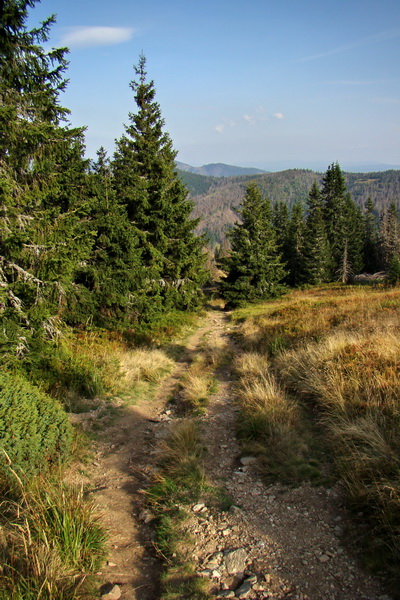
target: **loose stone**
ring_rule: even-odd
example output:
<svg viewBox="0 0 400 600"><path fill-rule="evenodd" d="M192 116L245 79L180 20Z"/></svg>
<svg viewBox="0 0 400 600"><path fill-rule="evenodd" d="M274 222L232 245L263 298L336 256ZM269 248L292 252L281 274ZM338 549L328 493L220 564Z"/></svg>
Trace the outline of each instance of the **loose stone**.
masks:
<svg viewBox="0 0 400 600"><path fill-rule="evenodd" d="M234 574L239 573L244 571L246 566L247 554L243 547L230 552L226 555L224 560L225 566L229 574Z"/></svg>
<svg viewBox="0 0 400 600"><path fill-rule="evenodd" d="M105 590L106 590L101 596L101 600L119 600L119 598L121 598L122 593L120 587L117 585L109 584L105 586Z"/></svg>

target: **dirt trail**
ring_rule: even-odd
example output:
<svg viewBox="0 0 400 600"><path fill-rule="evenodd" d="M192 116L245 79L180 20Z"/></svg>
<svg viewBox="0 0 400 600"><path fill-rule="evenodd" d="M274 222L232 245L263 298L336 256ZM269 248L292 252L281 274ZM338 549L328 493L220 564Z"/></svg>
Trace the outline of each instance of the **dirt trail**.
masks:
<svg viewBox="0 0 400 600"><path fill-rule="evenodd" d="M217 369L218 390L210 399L206 413L201 417L204 439L207 449L206 474L210 481L221 488L234 504L227 513L207 506L194 507L187 522L187 529L192 535L193 547L188 548L188 559L197 561L197 572L209 582L210 591L217 598L283 599L304 600L390 600L379 581L365 574L345 542L347 523L340 486L329 489L304 484L297 488L274 485L266 486L261 482L255 464L245 464L235 437L237 409L233 400L232 375L228 364ZM94 489L94 496L110 535L110 552L108 563L99 575L99 580L120 584L123 600L156 600L159 596L158 584L160 565L153 551L151 526L146 521L143 490L153 471L157 441L161 429L173 427L174 417L166 409L166 405L192 355L200 351L206 338L210 346L221 345L230 353L239 351L230 340L231 327L224 312L209 312L201 326L188 340L185 353L173 374L165 379L154 400L124 408L114 424L103 433L95 448L96 456L87 475Z"/></svg>

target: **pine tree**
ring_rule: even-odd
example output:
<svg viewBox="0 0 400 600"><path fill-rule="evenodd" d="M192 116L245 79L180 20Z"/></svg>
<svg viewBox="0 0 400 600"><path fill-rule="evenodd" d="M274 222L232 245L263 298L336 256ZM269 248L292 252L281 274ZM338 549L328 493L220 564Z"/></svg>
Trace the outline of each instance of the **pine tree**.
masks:
<svg viewBox="0 0 400 600"><path fill-rule="evenodd" d="M159 105L155 100L155 90L153 81L147 82L146 59L142 54L135 70L138 80L130 82L138 109L136 113L129 113L129 125L125 127L125 134L117 141L113 164L114 179L118 202L125 206L130 221L136 227L143 251L143 258L149 278L153 285L153 302L161 299L164 310L172 308L186 309L197 306L201 296L200 288L206 277L204 265L203 240L193 233L199 221L190 217L194 205L187 198L188 192L177 175L175 164L176 153L173 149L169 135L163 131L164 124Z"/></svg>
<svg viewBox="0 0 400 600"><path fill-rule="evenodd" d="M329 281L330 263L330 252L325 227L323 203L317 183L315 182L310 191L307 203L308 211L306 219L303 272L304 282L314 285L320 284Z"/></svg>
<svg viewBox="0 0 400 600"><path fill-rule="evenodd" d="M289 227L290 220L289 217L289 211L287 203L283 201L274 202L273 209L273 223L276 233L277 243L284 263L288 262L290 250Z"/></svg>
<svg viewBox="0 0 400 600"><path fill-rule="evenodd" d="M88 317L92 314L97 325L118 327L138 323L143 312L144 294L144 274L141 259L141 254L135 229L129 221L125 209L117 202L112 180L110 163L105 150L102 146L97 153L98 160L93 164L90 176L90 193L92 197L90 214L91 226L95 233L94 242L90 257L81 268L78 277L78 282L84 285L90 296L85 307Z"/></svg>
<svg viewBox="0 0 400 600"><path fill-rule="evenodd" d="M371 198L368 198L365 207L366 211L364 217L364 234L363 255L363 259L366 272L372 274L377 272L380 270L379 255L378 223L374 208L374 204Z"/></svg>
<svg viewBox="0 0 400 600"><path fill-rule="evenodd" d="M288 246L288 260L287 267L289 271L287 281L291 287L295 287L304 282L305 239L305 234L304 211L302 204L298 202L295 202L292 208L290 221L288 231L288 238L289 242Z"/></svg>
<svg viewBox="0 0 400 600"><path fill-rule="evenodd" d="M340 280L344 283L348 281L352 275L362 270L362 237L361 214L357 210L353 201L348 193L344 177L339 165L335 163L329 167L324 177L321 193L324 203L324 217L332 261L332 267L331 278Z"/></svg>
<svg viewBox="0 0 400 600"><path fill-rule="evenodd" d="M242 222L237 222L228 234L231 245L231 254L221 261L221 266L227 274L226 278L221 282L221 292L227 302L227 306L238 306L246 302L252 302L278 296L283 290L281 283L285 275L277 243L275 230L272 220L272 208L269 200L263 196L257 184L250 184L247 188L243 203L237 212Z"/></svg>
<svg viewBox="0 0 400 600"><path fill-rule="evenodd" d="M26 340L34 334L37 339L41 331L51 336L53 318L65 314L71 295L75 293L74 278L77 267L89 254L91 245L91 233L88 226L84 186L86 165L83 159L83 130L70 128L66 122L68 111L59 105L59 96L65 87L64 71L67 65L65 49L46 51L40 45L47 41L54 18L50 17L38 28L28 31L25 25L29 9L36 4L35 0L22 1L6 0L0 4L0 125L2 132L0 140L0 271L2 298L1 304L4 314L3 342L18 348L27 346Z"/></svg>
<svg viewBox="0 0 400 600"><path fill-rule="evenodd" d="M379 237L380 235L380 254L384 269L387 270L390 264L395 260L400 258L400 223L398 211L395 203L391 203L388 209L386 209L382 212L381 219Z"/></svg>

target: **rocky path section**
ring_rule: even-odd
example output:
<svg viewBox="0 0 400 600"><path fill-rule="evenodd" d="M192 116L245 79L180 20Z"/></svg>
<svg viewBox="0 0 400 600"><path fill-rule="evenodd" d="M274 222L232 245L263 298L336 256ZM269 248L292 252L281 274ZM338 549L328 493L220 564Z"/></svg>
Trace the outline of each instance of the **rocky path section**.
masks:
<svg viewBox="0 0 400 600"><path fill-rule="evenodd" d="M202 419L205 444L208 448L207 474L212 483L220 487L233 504L228 512L218 512L202 504L195 505L186 526L195 541L192 556L198 563L197 572L210 581L210 591L217 598L283 599L304 600L389 600L379 580L368 575L361 569L357 560L350 552L346 543L347 519L342 500L342 491L339 485L331 489L304 484L297 488L274 485L265 486L260 479L254 457L241 456L235 436L235 428L238 417L231 374L229 365L220 367L216 373L219 384L217 393L210 398L207 412ZM212 327L209 333L210 344L217 345L225 344L226 352L235 355L240 351L232 344L229 325L224 314L216 313L209 316Z"/></svg>
<svg viewBox="0 0 400 600"><path fill-rule="evenodd" d="M155 552L153 540L154 536L146 506L145 490L151 482L155 467L158 440L167 433L172 420L168 402L178 386L183 372L187 369L200 341L209 328L208 319L186 341L185 350L171 375L164 379L154 397L144 399L134 406L124 406L119 398L114 399L112 407L118 410L116 416L110 421L107 416L107 407L101 406L94 411L75 416L75 420L88 430L98 429L92 446L93 458L90 464L86 466L83 473L74 477L76 483L84 483L91 491L91 496L98 508L99 517L108 534L108 560L98 575L98 581L102 583L98 596L104 600L155 600L160 597L159 584L161 563Z"/></svg>
<svg viewBox="0 0 400 600"><path fill-rule="evenodd" d="M234 400L234 384L228 359L215 369L219 388L210 398L206 413L201 417L204 442L207 448L206 473L211 485L218 486L231 505L228 511L220 511L205 500L191 507L185 526L192 539L187 546L188 561L195 561L197 573L207 581L210 595L217 599L228 598L312 600L390 600L379 581L365 574L346 544L347 519L343 504L340 486L328 489L305 484L297 488L274 485L265 486L260 478L254 457L242 456L234 434L239 412ZM105 428L95 446L95 457L85 475L110 536L108 562L97 576L104 584L99 595L104 600L156 600L160 597L159 580L161 565L154 551L151 518L146 508L144 491L154 475L158 441L174 427L173 407L168 405L193 357L204 350L206 344L211 348L219 347L226 358L240 352L231 339L232 328L224 312L209 312L201 327L188 340L185 353L173 374L165 379L154 399L142 401L138 406L122 408L113 424Z"/></svg>

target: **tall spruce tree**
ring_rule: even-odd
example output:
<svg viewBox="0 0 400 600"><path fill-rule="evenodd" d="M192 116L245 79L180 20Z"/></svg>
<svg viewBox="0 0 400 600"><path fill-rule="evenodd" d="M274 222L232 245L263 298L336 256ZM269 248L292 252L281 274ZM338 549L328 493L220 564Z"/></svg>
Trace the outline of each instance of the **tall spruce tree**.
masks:
<svg viewBox="0 0 400 600"><path fill-rule="evenodd" d="M380 253L384 269L387 270L392 262L399 258L400 258L400 223L399 214L396 205L393 201L388 209L384 209L381 216L379 237L380 235Z"/></svg>
<svg viewBox="0 0 400 600"><path fill-rule="evenodd" d="M328 167L323 180L321 193L324 203L324 217L332 261L331 278L346 283L352 275L362 270L362 233L361 216L347 190L344 176L337 162Z"/></svg>
<svg viewBox="0 0 400 600"><path fill-rule="evenodd" d="M87 258L91 245L91 232L88 226L84 187L86 165L83 159L83 130L69 127L67 121L68 110L59 105L59 95L65 89L66 49L44 50L41 44L47 42L54 17L47 19L40 27L30 30L26 28L28 10L36 5L36 0L4 0L0 5L0 125L2 133L0 140L0 247L1 307L6 325L2 330L3 340L19 349L34 332L37 338L41 331L51 334L54 317L66 314L71 296L75 294L74 277L79 263Z"/></svg>
<svg viewBox="0 0 400 600"><path fill-rule="evenodd" d="M288 204L284 201L279 201L274 203L273 208L273 224L275 229L277 244L282 258L282 262L286 265L288 264L290 258L291 246L291 242L289 234L289 228L290 222Z"/></svg>
<svg viewBox="0 0 400 600"><path fill-rule="evenodd" d="M289 271L287 281L291 287L295 287L304 282L305 239L304 208L300 202L295 202L292 207L290 221L288 231L288 238L290 242L288 250L288 260L287 267Z"/></svg>
<svg viewBox="0 0 400 600"><path fill-rule="evenodd" d="M165 310L173 308L184 309L197 307L201 297L200 288L206 277L203 248L204 241L193 233L199 220L190 217L194 205L188 199L188 192L177 175L175 164L176 153L173 149L169 135L163 131L164 123L159 105L155 100L155 89L153 81L147 81L146 60L142 54L135 70L138 80L130 83L137 108L137 113L129 113L129 125L125 126L125 134L117 141L113 163L114 181L118 202L125 207L130 221L136 227L143 253L143 258L148 274L148 280L153 286L153 303L160 302L160 309Z"/></svg>
<svg viewBox="0 0 400 600"><path fill-rule="evenodd" d="M247 302L252 302L278 296L283 290L282 282L285 272L278 248L275 229L272 220L272 209L269 199L264 197L259 187L255 184L250 184L247 188L243 202L237 213L242 221L236 223L228 235L231 245L231 255L221 260L221 266L226 273L226 278L221 281L221 292L229 307L235 307Z"/></svg>
<svg viewBox="0 0 400 600"><path fill-rule="evenodd" d="M124 207L117 202L110 165L105 149L101 147L97 153L97 161L93 163L89 179L91 227L96 232L90 257L81 267L78 277L79 283L83 284L88 293L84 308L88 317L92 315L96 324L109 327L120 327L135 324L140 320L145 302L144 286L144 272L141 260L141 254L135 229L129 221Z"/></svg>
<svg viewBox="0 0 400 600"><path fill-rule="evenodd" d="M303 269L304 283L308 283L313 285L323 283L329 281L330 264L331 260L325 225L323 205L318 183L314 182L309 194L307 202L307 210L304 251L304 258Z"/></svg>
<svg viewBox="0 0 400 600"><path fill-rule="evenodd" d="M369 197L365 205L364 226L363 258L365 269L368 273L375 273L380 270L381 266L379 260L378 222L374 207L374 202Z"/></svg>

